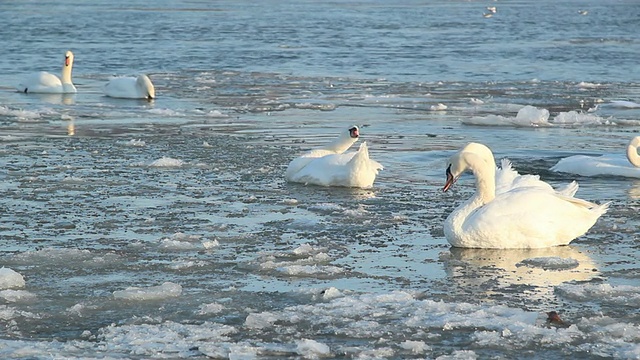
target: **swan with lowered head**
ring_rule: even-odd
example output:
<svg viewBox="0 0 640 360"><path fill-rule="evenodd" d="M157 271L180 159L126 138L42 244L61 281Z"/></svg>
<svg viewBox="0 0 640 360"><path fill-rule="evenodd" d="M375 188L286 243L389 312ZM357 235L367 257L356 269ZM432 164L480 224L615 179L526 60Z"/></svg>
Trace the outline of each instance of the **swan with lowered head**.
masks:
<svg viewBox="0 0 640 360"><path fill-rule="evenodd" d="M561 159L550 170L556 172L570 173L585 176L596 176L607 175L640 178L640 156L638 153L638 147L640 147L640 136L636 136L628 143L626 151L626 158L621 154L607 154L595 157L594 156L576 155Z"/></svg>
<svg viewBox="0 0 640 360"><path fill-rule="evenodd" d="M312 150L292 160L288 166L285 175L286 181L324 186L336 186L366 188L370 188L375 180L377 174L383 167L377 161L370 159L366 142L360 145L358 151L345 153L347 149L359 139L359 130L357 126L352 126L346 131L341 133L340 137L328 145L321 148Z"/></svg>
<svg viewBox="0 0 640 360"><path fill-rule="evenodd" d="M62 69L61 78L48 72L41 72L33 74L24 79L17 87L18 92L31 93L76 93L77 91L73 83L71 78L74 56L71 51L67 51L65 54L64 64Z"/></svg>
<svg viewBox="0 0 640 360"><path fill-rule="evenodd" d="M451 213L444 222L444 234L453 247L506 249L511 248L541 248L568 244L577 237L585 234L608 209L608 203L599 205L550 190L545 186L527 186L513 187L501 193L496 194L496 165L490 150L482 144L470 143L450 158L446 173L447 179L443 190L448 191L463 172L470 170L476 178L476 193Z"/></svg>
<svg viewBox="0 0 640 360"><path fill-rule="evenodd" d="M103 90L106 96L117 98L136 99L144 99L151 100L155 98L155 87L147 75L143 74L136 77L115 77L111 79L104 85Z"/></svg>

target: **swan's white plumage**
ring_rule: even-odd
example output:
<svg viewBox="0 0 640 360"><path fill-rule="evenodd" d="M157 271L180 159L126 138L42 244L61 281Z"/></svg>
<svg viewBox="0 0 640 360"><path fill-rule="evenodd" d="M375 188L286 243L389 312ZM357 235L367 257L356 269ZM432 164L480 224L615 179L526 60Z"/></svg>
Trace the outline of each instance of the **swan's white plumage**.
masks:
<svg viewBox="0 0 640 360"><path fill-rule="evenodd" d="M627 144L626 157L622 154L607 154L600 156L575 155L562 159L550 169L551 171L569 173L584 176L618 176L636 178L640 178L640 157L637 151L640 144L640 136L636 136Z"/></svg>
<svg viewBox="0 0 640 360"><path fill-rule="evenodd" d="M551 185L546 182L542 181L538 175L525 174L521 175L514 169L510 160L502 158L500 167L496 167L495 172L495 190L496 194L500 194L516 188L533 187L550 191L569 196L574 196L578 189L578 184L574 181L558 189L554 189ZM469 143L466 147L466 151L471 151L476 153L486 159L494 159L493 153L487 146L477 143Z"/></svg>
<svg viewBox="0 0 640 360"><path fill-rule="evenodd" d="M104 85L103 90L106 96L117 98L138 99L155 99L155 88L148 76L143 74L136 77L116 77L111 79Z"/></svg>
<svg viewBox="0 0 640 360"><path fill-rule="evenodd" d="M502 193L496 192L496 168L494 158L483 144L471 143L451 157L447 174L447 181L444 190L448 190L456 179L464 172L468 170L472 171L476 178L476 194L454 210L447 218L444 225L445 235L450 244L456 247L505 249L510 248L541 248L568 244L574 239L586 233L607 210L608 204L598 205L588 201L571 197L572 191L577 190L577 186L568 186L566 195L538 183L542 180L529 178L525 175L519 175L524 182L533 186L514 186L504 189ZM474 151L481 147L485 147L487 151Z"/></svg>
<svg viewBox="0 0 640 360"><path fill-rule="evenodd" d="M571 197L573 197L579 188L578 183L574 181L560 188L556 189L546 182L541 180L540 179L539 175L533 175L529 174L521 175L512 167L511 161L505 158L501 160L501 166L496 169L496 194L503 193L516 188L530 187L534 187L545 190L554 192Z"/></svg>
<svg viewBox="0 0 640 360"><path fill-rule="evenodd" d="M70 50L65 53L65 58L60 78L57 76L44 71L32 74L28 76L20 82L16 88L18 91L26 93L76 93L77 90L73 83L71 78L74 56Z"/></svg>
<svg viewBox="0 0 640 360"><path fill-rule="evenodd" d="M342 133L338 139L330 144L321 148L312 150L291 161L285 175L286 181L324 186L336 186L366 188L372 187L379 170L383 168L381 164L369 158L368 148L366 142L360 145L358 151L345 153L350 146L357 141L359 135L358 128L354 126L347 131Z"/></svg>

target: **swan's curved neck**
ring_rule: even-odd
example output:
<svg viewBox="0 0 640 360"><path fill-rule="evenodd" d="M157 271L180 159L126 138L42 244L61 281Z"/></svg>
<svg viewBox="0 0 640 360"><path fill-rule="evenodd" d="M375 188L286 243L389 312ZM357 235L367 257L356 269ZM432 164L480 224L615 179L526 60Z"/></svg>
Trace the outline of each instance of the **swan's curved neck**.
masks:
<svg viewBox="0 0 640 360"><path fill-rule="evenodd" d="M491 201L495 198L495 169L496 167L494 162L493 164L493 159L489 160L485 160L477 157L476 160L470 167L476 179L476 193L474 197L477 202L479 200L483 205Z"/></svg>
<svg viewBox="0 0 640 360"><path fill-rule="evenodd" d="M632 165L636 167L640 167L640 156L638 153L638 148L640 145L640 136L639 136L632 139L627 148L627 158Z"/></svg>
<svg viewBox="0 0 640 360"><path fill-rule="evenodd" d="M64 84L71 84L72 82L71 78L73 63L71 60L67 66L66 62L63 66L61 76L61 82Z"/></svg>
<svg viewBox="0 0 640 360"><path fill-rule="evenodd" d="M337 140L326 146L323 148L326 150L332 151L339 154L344 152L348 149L356 142L358 138L345 137L341 137L337 139Z"/></svg>

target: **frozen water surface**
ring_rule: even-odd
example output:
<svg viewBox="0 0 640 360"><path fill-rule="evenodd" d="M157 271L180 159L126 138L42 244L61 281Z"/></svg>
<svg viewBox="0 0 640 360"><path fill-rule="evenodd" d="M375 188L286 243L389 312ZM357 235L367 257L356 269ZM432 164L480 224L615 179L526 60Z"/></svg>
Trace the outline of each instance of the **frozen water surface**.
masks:
<svg viewBox="0 0 640 360"><path fill-rule="evenodd" d="M577 177L548 171L562 156L621 153L640 125L640 85L631 75L637 64L640 7L633 1L499 2L496 15L484 19L485 4L478 2L257 2L235 1L180 3L135 1L105 3L62 1L46 5L20 1L0 2L1 34L6 50L0 61L0 357L20 359L324 359L464 359L487 358L554 359L640 358L640 273L637 240L640 181L616 177ZM537 174L554 186L578 180L578 196L598 203L612 201L610 209L587 234L566 247L532 250L451 249L441 227L446 216L473 192L472 176L464 175L451 192L442 192L447 157L470 140L489 145L499 159L507 156L519 172ZM372 189L324 188L284 182L287 163L302 152L325 143L355 123L373 158L384 166ZM45 70L59 75L62 53L69 48L75 53L73 78L78 94L20 94L12 86L29 72ZM148 73L159 95L153 102L104 98L100 88L110 76ZM557 311L564 324L547 323L548 311Z"/></svg>

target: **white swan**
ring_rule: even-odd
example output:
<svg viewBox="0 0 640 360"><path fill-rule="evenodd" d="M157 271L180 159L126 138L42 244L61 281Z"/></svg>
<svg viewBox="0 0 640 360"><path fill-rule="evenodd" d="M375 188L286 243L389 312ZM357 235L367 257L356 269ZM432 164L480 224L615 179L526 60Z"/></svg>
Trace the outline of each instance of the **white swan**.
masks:
<svg viewBox="0 0 640 360"><path fill-rule="evenodd" d="M343 132L337 140L322 148L312 150L291 161L286 171L285 177L286 181L324 186L336 186L366 188L370 188L375 180L377 174L383 167L377 161L370 159L366 142L360 145L357 152L344 153L359 138L359 130L357 126L352 126L347 132Z"/></svg>
<svg viewBox="0 0 640 360"><path fill-rule="evenodd" d="M626 158L621 154L608 154L596 157L583 155L576 155L561 159L550 170L556 172L570 173L585 176L594 176L607 175L640 178L640 156L637 149L640 145L640 136L636 136L630 141L627 147L626 154Z"/></svg>
<svg viewBox="0 0 640 360"><path fill-rule="evenodd" d="M143 74L136 77L116 77L111 79L104 85L103 90L106 96L117 98L138 99L146 99L150 100L155 98L155 88L148 76Z"/></svg>
<svg viewBox="0 0 640 360"><path fill-rule="evenodd" d="M445 220L444 232L449 243L455 247L504 249L511 248L541 248L568 244L574 239L586 233L607 210L609 203L599 205L569 196L538 186L516 187L496 195L496 177L494 156L489 156L490 150L476 151L485 145L471 143L452 156L446 172L447 180L443 189L447 191L464 171L471 170L476 178L476 194L454 210Z"/></svg>
<svg viewBox="0 0 640 360"><path fill-rule="evenodd" d="M17 87L18 92L31 93L76 93L77 91L73 83L71 78L74 56L71 51L66 51L64 63L60 79L57 76L47 72L41 72L33 74L24 79Z"/></svg>

